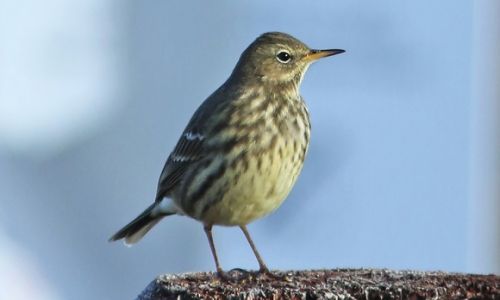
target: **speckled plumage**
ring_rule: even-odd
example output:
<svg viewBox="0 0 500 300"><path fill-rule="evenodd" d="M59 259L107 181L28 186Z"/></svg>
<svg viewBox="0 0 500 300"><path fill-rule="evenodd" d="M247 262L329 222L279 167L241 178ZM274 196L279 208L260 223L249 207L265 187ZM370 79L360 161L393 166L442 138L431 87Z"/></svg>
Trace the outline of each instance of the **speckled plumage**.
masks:
<svg viewBox="0 0 500 300"><path fill-rule="evenodd" d="M308 149L311 125L306 105L299 93L299 86L310 63L319 58L345 52L341 50L311 50L303 43L287 34L272 32L261 35L244 51L228 80L201 104L191 119L167 161L160 176L155 203L140 216L112 237L111 240L125 238L127 242L134 243L165 215L178 214L188 215L204 224L216 262L217 268L221 273L211 235L211 225L240 226L254 250L262 270L267 270L247 232L245 225L268 214L280 206L292 188L301 170Z"/></svg>
<svg viewBox="0 0 500 300"><path fill-rule="evenodd" d="M216 136L212 145L207 145L206 155L186 171L186 180L180 182L178 188L173 190L171 194L173 200L186 214L207 224L226 225L244 225L267 214L277 208L289 193L301 169L309 141L310 123L306 107L298 92L287 96L278 93L271 96L262 87L257 87L229 104L230 109L222 113L227 114L225 122L214 126L215 132L206 131L206 137Z"/></svg>

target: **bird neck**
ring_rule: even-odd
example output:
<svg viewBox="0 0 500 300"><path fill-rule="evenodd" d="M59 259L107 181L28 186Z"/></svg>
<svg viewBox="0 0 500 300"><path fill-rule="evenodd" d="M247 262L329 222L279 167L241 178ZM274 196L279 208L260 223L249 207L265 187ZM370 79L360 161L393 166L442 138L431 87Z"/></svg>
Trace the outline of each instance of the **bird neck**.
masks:
<svg viewBox="0 0 500 300"><path fill-rule="evenodd" d="M291 99L299 99L300 97L299 89L300 83L299 81L288 81L286 82L265 82L264 81L263 86L265 90L269 91L269 93L279 95L284 98Z"/></svg>
<svg viewBox="0 0 500 300"><path fill-rule="evenodd" d="M231 87L237 90L251 90L260 89L270 95L274 95L286 98L293 99L299 99L300 95L299 90L302 79L302 75L299 74L285 81L275 80L271 78L263 76L243 76L239 74L233 77L234 73L227 81L224 85L228 87Z"/></svg>

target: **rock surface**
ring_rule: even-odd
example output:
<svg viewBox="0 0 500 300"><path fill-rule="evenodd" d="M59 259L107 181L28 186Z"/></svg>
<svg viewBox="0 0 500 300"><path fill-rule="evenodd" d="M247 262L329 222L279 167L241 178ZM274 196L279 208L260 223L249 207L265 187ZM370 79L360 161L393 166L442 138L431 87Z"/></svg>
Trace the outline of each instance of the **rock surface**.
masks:
<svg viewBox="0 0 500 300"><path fill-rule="evenodd" d="M436 272L399 271L363 269L334 269L328 270L294 271L273 271L272 276L238 271L232 271L228 273L229 280L221 280L213 273L188 273L176 275L161 275L147 286L137 299L143 300L150 299L160 300L167 299L495 299L500 299L500 276Z"/></svg>

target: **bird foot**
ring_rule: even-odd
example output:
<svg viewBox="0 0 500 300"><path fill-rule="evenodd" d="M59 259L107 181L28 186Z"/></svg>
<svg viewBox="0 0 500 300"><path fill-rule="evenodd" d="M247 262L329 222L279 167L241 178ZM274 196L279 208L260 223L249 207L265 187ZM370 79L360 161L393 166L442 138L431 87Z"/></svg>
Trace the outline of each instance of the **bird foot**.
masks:
<svg viewBox="0 0 500 300"><path fill-rule="evenodd" d="M234 268L226 272L218 269L217 274L220 280L227 282L238 282L246 280L265 279L282 280L286 277L284 276L273 273L267 268L262 268L257 271L250 271L240 268Z"/></svg>
<svg viewBox="0 0 500 300"><path fill-rule="evenodd" d="M257 276L261 277L266 278L277 280L282 280L287 276L283 275L279 275L270 271L267 267L261 267L259 271L257 272Z"/></svg>
<svg viewBox="0 0 500 300"><path fill-rule="evenodd" d="M218 270L216 275L220 278L219 279L225 282L236 282L247 279L248 278L252 276L252 272L239 268L234 268L229 271L225 272L222 270Z"/></svg>

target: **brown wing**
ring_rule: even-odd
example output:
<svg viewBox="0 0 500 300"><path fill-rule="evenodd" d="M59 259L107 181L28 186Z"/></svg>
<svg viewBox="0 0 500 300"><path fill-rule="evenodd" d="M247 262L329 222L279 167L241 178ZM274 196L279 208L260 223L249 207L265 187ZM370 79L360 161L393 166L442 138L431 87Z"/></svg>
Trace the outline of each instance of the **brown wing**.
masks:
<svg viewBox="0 0 500 300"><path fill-rule="evenodd" d="M164 197L178 184L186 170L191 164L199 160L202 155L203 144L205 137L200 133L192 131L186 129L185 131L179 140L176 146L169 156L166 162L159 179L156 201L160 201Z"/></svg>
<svg viewBox="0 0 500 300"><path fill-rule="evenodd" d="M204 101L193 115L176 146L168 158L163 169L159 180L156 201L161 201L163 197L168 196L172 189L179 183L189 166L203 158L207 150L206 148L207 140L217 126L225 123L223 111L227 108L227 103L234 97L228 97L224 93L225 89L223 85Z"/></svg>

